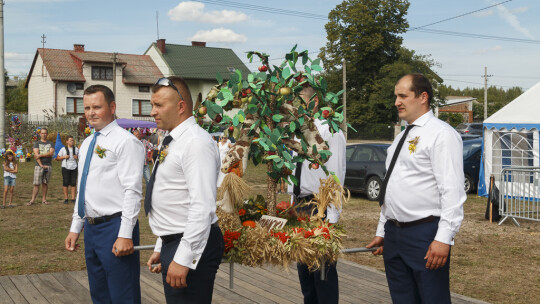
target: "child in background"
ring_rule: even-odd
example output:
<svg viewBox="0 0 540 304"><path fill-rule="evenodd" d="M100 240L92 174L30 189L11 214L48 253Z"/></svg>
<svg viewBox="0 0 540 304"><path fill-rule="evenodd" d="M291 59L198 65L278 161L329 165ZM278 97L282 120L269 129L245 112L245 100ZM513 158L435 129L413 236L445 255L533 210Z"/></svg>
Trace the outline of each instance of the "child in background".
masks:
<svg viewBox="0 0 540 304"><path fill-rule="evenodd" d="M16 160L15 155L12 150L8 150L5 156L4 167L3 165L4 171L4 187L3 204L0 208L3 209L6 207L5 205L8 192L9 192L10 196L8 207L13 208L14 206L12 205L14 188L16 183L16 174L18 171L17 161Z"/></svg>
<svg viewBox="0 0 540 304"><path fill-rule="evenodd" d="M66 145L61 148L56 158L57 161L62 161L63 190L64 198L64 204L68 204L68 187L72 186L71 187L71 199L72 203L75 203L76 188L78 175L77 164L78 159L79 149L74 146L74 140L73 136L69 135L66 138Z"/></svg>

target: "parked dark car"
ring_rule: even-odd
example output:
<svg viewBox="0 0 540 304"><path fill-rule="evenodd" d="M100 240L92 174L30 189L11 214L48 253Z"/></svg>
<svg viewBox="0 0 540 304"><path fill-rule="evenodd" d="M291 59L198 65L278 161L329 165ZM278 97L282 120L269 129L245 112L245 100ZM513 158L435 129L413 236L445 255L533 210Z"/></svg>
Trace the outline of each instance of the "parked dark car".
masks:
<svg viewBox="0 0 540 304"><path fill-rule="evenodd" d="M379 195L383 179L386 171L385 166L387 151L389 144L355 144L347 146L346 153L346 175L344 185L351 191L365 193L368 199L374 201L378 200Z"/></svg>
<svg viewBox="0 0 540 304"><path fill-rule="evenodd" d="M455 129L460 133L465 134L478 135L482 136L483 130L483 124L481 123L463 123L458 125Z"/></svg>
<svg viewBox="0 0 540 304"><path fill-rule="evenodd" d="M479 180L479 174L481 158L481 154L482 138L473 139L463 140L463 163L465 179L465 190L467 194L473 192L477 187Z"/></svg>

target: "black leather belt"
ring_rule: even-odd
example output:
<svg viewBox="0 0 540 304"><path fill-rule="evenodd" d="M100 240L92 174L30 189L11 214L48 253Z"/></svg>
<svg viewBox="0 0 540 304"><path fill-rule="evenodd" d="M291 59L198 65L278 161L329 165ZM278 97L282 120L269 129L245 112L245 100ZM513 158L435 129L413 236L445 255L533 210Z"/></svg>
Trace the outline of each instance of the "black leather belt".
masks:
<svg viewBox="0 0 540 304"><path fill-rule="evenodd" d="M160 237L162 241L162 244L166 244L171 242L177 240L181 239L183 237L183 233L179 233L177 234L173 234L169 235L161 236ZM219 228L219 226L217 222L212 224L211 223L211 228Z"/></svg>
<svg viewBox="0 0 540 304"><path fill-rule="evenodd" d="M122 215L122 212L116 212L118 213L113 213L115 214L105 216L92 218L93 217L86 217L88 223L94 225L104 223L109 221L114 218L119 217Z"/></svg>
<svg viewBox="0 0 540 304"><path fill-rule="evenodd" d="M425 223L433 222L434 221L440 219L440 217L432 216L428 216L428 217L413 221L409 222L400 222L396 220L392 219L387 220L392 223L396 226L402 228L410 227L413 226Z"/></svg>

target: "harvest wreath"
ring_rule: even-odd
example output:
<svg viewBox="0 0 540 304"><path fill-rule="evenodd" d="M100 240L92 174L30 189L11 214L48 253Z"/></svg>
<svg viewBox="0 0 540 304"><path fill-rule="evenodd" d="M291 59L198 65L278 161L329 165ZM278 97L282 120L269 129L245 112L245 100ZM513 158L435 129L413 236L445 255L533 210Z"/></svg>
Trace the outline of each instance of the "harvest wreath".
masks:
<svg viewBox="0 0 540 304"><path fill-rule="evenodd" d="M280 265L287 270L291 262L299 262L305 264L312 270L318 269L323 261L335 262L342 247L342 237L346 233L339 225L331 224L323 220L326 208L332 202L336 208L341 209L341 202L346 202L349 198L342 186L331 177L321 181L319 192L310 203L317 207L318 212L309 216L299 216L295 210L295 206L289 206L288 202L277 203L278 217L287 220L287 224L282 228L268 228L261 224L261 217L266 214L266 205L262 196L238 203L226 202L229 211L232 206L236 211L232 213L225 212L222 207L218 209L219 224L222 230L225 242L225 251L224 258L231 262L253 267L257 267L265 264ZM242 198L242 194L236 191L239 182L243 184L243 180L234 174L227 174L220 189L220 195L229 197L234 196Z"/></svg>

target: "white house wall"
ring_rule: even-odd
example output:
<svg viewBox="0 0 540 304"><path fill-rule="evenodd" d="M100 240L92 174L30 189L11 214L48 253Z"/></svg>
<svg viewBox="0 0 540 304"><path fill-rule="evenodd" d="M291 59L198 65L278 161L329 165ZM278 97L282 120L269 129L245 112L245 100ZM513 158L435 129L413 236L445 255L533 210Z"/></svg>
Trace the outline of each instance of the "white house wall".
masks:
<svg viewBox="0 0 540 304"><path fill-rule="evenodd" d="M43 62L41 56L37 56L36 62L28 85L28 111L31 120L44 120L44 110L54 110L54 84L45 68L44 71L45 75L42 75L42 68Z"/></svg>
<svg viewBox="0 0 540 304"><path fill-rule="evenodd" d="M173 75L173 74L169 67L166 63L162 57L155 44L153 44L144 55L149 55L154 62L155 64L164 76L164 77L168 77Z"/></svg>

